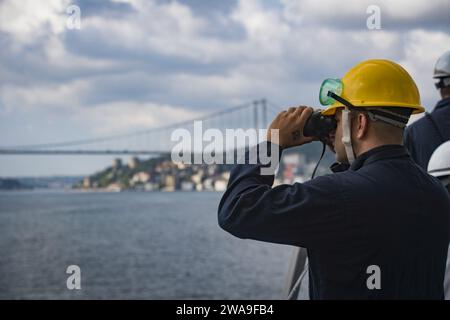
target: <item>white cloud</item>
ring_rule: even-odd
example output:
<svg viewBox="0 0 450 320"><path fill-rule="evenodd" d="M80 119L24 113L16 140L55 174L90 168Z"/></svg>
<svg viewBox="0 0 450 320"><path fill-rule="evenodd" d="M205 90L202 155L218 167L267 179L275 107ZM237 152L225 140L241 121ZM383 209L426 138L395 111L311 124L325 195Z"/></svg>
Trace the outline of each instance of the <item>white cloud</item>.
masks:
<svg viewBox="0 0 450 320"><path fill-rule="evenodd" d="M435 63L440 56L446 51L450 49L450 35L442 32L431 32L423 30L415 30L406 35L404 50L404 58L398 63L402 64L414 78L420 90L422 101L430 112L436 102L436 101L440 99L439 94L434 85L435 81L432 77Z"/></svg>
<svg viewBox="0 0 450 320"><path fill-rule="evenodd" d="M18 45L29 44L36 41L49 33L56 34L62 33L66 27L67 16L65 16L65 9L70 5L70 0L27 0L17 1L5 0L0 3L0 30L14 37L15 43Z"/></svg>
<svg viewBox="0 0 450 320"><path fill-rule="evenodd" d="M365 21L369 14L366 13L367 8L372 5L376 5L380 7L382 20L384 16L394 20L408 21L411 26L415 25L415 21L419 18L428 17L432 19L433 15L439 15L444 9L448 13L450 6L450 1L446 0L427 1L423 0L414 1L402 0L343 0L339 1L331 0L324 0L320 1L310 0L282 0L284 7L284 15L287 20L293 23L302 24L327 25L337 21L339 22L357 20ZM359 28L366 28L365 23Z"/></svg>
<svg viewBox="0 0 450 320"><path fill-rule="evenodd" d="M154 53L174 59L189 59L208 65L225 62L225 66L212 73L198 73L193 70L172 70L156 75L166 82L167 91L174 95L178 94L191 99L186 105L195 105L195 101L209 99L214 95L222 101L239 101L239 97L280 92L287 96L296 96L297 92L286 92L297 85L309 86L327 76L340 76L352 65L364 59L379 57L400 61L415 74L418 68L429 68L430 61L434 61L446 40L444 33L414 29L410 31L383 30L374 32L363 28L355 30L343 30L327 25L327 19L341 18L347 15L365 15L365 7L373 1L344 1L340 6L339 14L332 9L336 2L299 1L283 0L284 8L280 10L265 6L262 0L241 0L229 16L224 17L221 23L239 25L244 29L246 37L225 39L203 32L216 22L194 15L188 6L175 2L158 4L153 1L132 0L128 1L137 12L113 19L102 15L94 15L83 18L83 28L79 35L94 36L99 46L105 45L116 47L132 54L137 51L150 56ZM54 30L43 43L44 59L49 68L69 73L79 69L89 70L91 79L112 68L125 69L127 62L131 68L140 69L133 61L113 61L114 58L88 57L69 51L57 23L53 22ZM57 105L58 99L73 101L82 98L84 94L91 94L96 82L91 81L89 90L78 87L76 93L68 93L69 87L83 82L75 78L66 80L64 84L42 85L4 90L6 105ZM393 15L415 17L426 7L424 1L408 5L407 14L403 12L407 2L401 1L393 5L383 0L377 3ZM40 10L51 14L44 15L39 21L58 21L54 16L64 1L55 2ZM291 24L294 16L300 19L314 19L324 24L300 25ZM22 29L30 31L29 23L21 23L25 26L13 28L20 43ZM440 4L427 5L428 11L436 11ZM19 16L29 17L33 5ZM149 74L143 81L154 82ZM12 103L16 96L19 103ZM425 93L426 100L432 95ZM418 36L422 31L427 36ZM14 7L7 1L9 7Z"/></svg>
<svg viewBox="0 0 450 320"><path fill-rule="evenodd" d="M80 100L83 96L83 92L87 91L89 87L89 83L85 80L76 80L72 82L54 85L39 85L23 87L10 85L6 85L0 88L0 100L4 107L6 112L10 113L15 112L21 113L22 112L39 111L44 112L66 112L81 106Z"/></svg>
<svg viewBox="0 0 450 320"><path fill-rule="evenodd" d="M195 60L206 61L212 57L220 53L220 42L202 38L200 34L203 29L207 28L207 22L201 18L194 16L189 7L177 2L173 2L162 4L157 4L152 1L129 1L137 11L129 17L113 20L100 16L88 17L83 20L83 27L86 32L91 32L98 33L103 41L115 46L119 45L130 50L134 50L137 46L141 50L173 56L188 57Z"/></svg>
<svg viewBox="0 0 450 320"><path fill-rule="evenodd" d="M73 71L83 69L89 69L93 73L110 69L117 66L116 62L109 58L93 58L75 54L67 50L66 46L61 36L51 35L45 41L45 45L43 48L43 55L45 60L49 67L61 70L66 70Z"/></svg>
<svg viewBox="0 0 450 320"><path fill-rule="evenodd" d="M191 111L179 106L174 106L166 104L146 103L140 103L133 101L116 101L118 102L107 103L98 105L94 108L84 108L79 110L73 114L74 120L92 129L91 132L101 135L115 134L160 127L179 122L196 118L202 115L202 113Z"/></svg>
<svg viewBox="0 0 450 320"><path fill-rule="evenodd" d="M256 0L241 0L230 18L244 26L250 42L255 45L252 49L255 49L253 54L274 54L278 56L282 56L282 41L285 40L291 30L287 24L282 20L278 12L264 9L261 2Z"/></svg>

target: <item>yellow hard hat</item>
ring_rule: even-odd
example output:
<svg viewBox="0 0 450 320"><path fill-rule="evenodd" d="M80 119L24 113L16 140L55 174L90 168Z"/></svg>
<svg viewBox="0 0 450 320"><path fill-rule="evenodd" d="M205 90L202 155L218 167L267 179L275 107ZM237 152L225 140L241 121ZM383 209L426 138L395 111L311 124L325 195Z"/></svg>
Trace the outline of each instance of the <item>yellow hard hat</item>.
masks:
<svg viewBox="0 0 450 320"><path fill-rule="evenodd" d="M341 80L335 79L328 79L334 82L331 86L336 88L336 83L341 86L336 94L356 107L366 108L391 107L408 108L413 110L413 114L424 112L424 108L421 105L419 92L414 81L405 69L396 63L388 60L375 59L365 61L358 64L348 71ZM344 107L341 102L331 99L330 106L321 112L324 115L334 115L337 108ZM325 80L321 89L321 99L322 105L322 89L327 80Z"/></svg>

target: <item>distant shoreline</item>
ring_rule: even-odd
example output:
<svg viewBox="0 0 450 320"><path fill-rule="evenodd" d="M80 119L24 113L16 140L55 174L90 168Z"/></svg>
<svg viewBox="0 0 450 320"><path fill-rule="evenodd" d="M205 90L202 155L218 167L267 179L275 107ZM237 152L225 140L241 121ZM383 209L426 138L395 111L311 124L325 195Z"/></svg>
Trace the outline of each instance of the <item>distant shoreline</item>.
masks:
<svg viewBox="0 0 450 320"><path fill-rule="evenodd" d="M159 190L150 191L142 190L137 190L127 189L119 191L114 190L102 189L61 189L53 188L55 189L45 188L35 188L31 189L13 189L9 190L5 189L0 189L0 194L17 193L68 193L66 194L73 193L109 193L113 194L120 193L150 193L148 194L155 193L221 193L224 191L206 190L199 191L193 190L186 191L182 190L167 191Z"/></svg>

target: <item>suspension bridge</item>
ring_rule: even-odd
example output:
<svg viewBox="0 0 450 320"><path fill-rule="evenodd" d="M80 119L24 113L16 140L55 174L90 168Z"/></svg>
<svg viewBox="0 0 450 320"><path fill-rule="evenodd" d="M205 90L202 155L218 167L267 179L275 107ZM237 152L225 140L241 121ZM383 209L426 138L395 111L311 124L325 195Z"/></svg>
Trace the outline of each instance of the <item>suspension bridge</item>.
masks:
<svg viewBox="0 0 450 320"><path fill-rule="evenodd" d="M171 139L171 133L177 129L183 129L193 132L195 121L201 121L203 130L212 129L217 129L223 132L227 129L266 129L269 121L274 118L277 113L281 111L275 104L265 99L252 101L238 106L229 108L200 117L177 123L165 126L117 135L113 135L95 138L24 145L4 146L0 146L0 155L114 155L158 155L170 153L172 147L174 143Z"/></svg>

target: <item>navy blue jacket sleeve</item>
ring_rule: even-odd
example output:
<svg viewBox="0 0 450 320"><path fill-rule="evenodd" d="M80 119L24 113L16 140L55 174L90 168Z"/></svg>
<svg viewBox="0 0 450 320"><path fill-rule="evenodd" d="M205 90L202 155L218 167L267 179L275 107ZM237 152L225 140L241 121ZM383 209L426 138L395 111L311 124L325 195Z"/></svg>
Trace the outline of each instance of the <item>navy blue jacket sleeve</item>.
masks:
<svg viewBox="0 0 450 320"><path fill-rule="evenodd" d="M232 169L227 189L220 202L218 214L219 225L225 230L238 237L243 238L306 247L316 247L328 244L344 232L346 223L344 213L344 206L334 179L331 175L318 177L305 183L296 183L292 185L282 185L272 188L274 175L260 175L260 164L237 165Z"/></svg>

